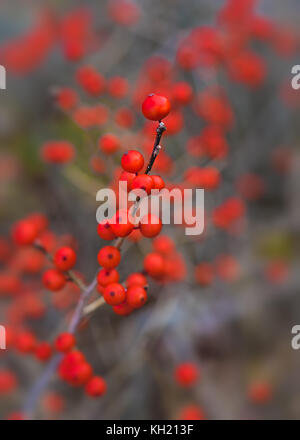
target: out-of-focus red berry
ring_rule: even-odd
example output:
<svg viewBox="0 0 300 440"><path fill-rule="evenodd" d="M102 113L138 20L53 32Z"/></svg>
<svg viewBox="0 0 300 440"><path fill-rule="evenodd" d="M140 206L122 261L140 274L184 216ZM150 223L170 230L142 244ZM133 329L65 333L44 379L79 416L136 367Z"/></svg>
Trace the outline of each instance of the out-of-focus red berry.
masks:
<svg viewBox="0 0 300 440"><path fill-rule="evenodd" d="M50 269L45 272L44 273L42 279L44 286L48 289L52 291L58 291L62 289L65 285L66 284L66 280L63 274L57 270L55 269Z"/></svg>
<svg viewBox="0 0 300 440"><path fill-rule="evenodd" d="M85 387L85 393L92 397L97 397L101 396L106 393L107 386L105 381L102 377L98 376L93 376L87 383Z"/></svg>

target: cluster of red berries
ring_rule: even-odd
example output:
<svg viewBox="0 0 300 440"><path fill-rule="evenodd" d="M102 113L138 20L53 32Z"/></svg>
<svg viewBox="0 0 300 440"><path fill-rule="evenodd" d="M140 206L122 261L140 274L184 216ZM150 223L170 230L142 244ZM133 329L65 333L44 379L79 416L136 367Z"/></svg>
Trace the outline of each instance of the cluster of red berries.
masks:
<svg viewBox="0 0 300 440"><path fill-rule="evenodd" d="M64 288L67 282L67 278L65 273L72 269L76 263L77 258L76 253L72 248L68 247L63 247L58 249L54 256L53 260L55 267L44 272L42 279L43 283L45 287L52 291L58 291Z"/></svg>

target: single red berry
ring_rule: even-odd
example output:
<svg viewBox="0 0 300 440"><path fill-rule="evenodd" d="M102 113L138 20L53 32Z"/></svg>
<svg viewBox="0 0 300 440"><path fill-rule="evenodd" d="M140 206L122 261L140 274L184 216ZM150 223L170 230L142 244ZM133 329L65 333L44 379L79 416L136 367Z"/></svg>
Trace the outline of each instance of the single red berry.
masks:
<svg viewBox="0 0 300 440"><path fill-rule="evenodd" d="M162 223L158 216L152 214L148 214L141 219L140 225L140 229L143 236L148 237L152 237L156 236L160 233L162 228Z"/></svg>
<svg viewBox="0 0 300 440"><path fill-rule="evenodd" d="M56 291L60 290L64 287L66 283L66 279L62 273L55 269L50 269L43 273L42 281L45 287L52 291Z"/></svg>
<svg viewBox="0 0 300 440"><path fill-rule="evenodd" d="M93 376L88 382L85 387L85 393L92 397L97 397L101 396L105 393L107 388L105 380L102 377L98 376Z"/></svg>
<svg viewBox="0 0 300 440"><path fill-rule="evenodd" d="M165 183L163 179L158 175L152 175L150 176L153 182L153 188L156 189L160 190L164 188L165 187Z"/></svg>
<svg viewBox="0 0 300 440"><path fill-rule="evenodd" d="M136 178L136 174L134 173L130 173L126 171L124 171L120 174L119 181L127 182L127 190L128 192L131 191L132 187L132 183L135 178Z"/></svg>
<svg viewBox="0 0 300 440"><path fill-rule="evenodd" d="M139 308L143 306L147 300L147 294L146 290L142 287L138 285L133 285L129 287L128 288L126 294L126 301L131 307L135 308Z"/></svg>
<svg viewBox="0 0 300 440"><path fill-rule="evenodd" d="M97 280L98 284L104 287L108 286L110 284L114 283L118 283L119 279L119 274L116 269L106 269L104 268L100 270L97 275Z"/></svg>
<svg viewBox="0 0 300 440"><path fill-rule="evenodd" d="M164 96L156 94L150 94L144 101L142 105L142 111L145 117L150 120L159 121L166 117L169 113L171 108L170 102L168 98Z"/></svg>
<svg viewBox="0 0 300 440"><path fill-rule="evenodd" d="M199 374L198 369L196 365L190 362L186 362L181 364L176 367L175 372L175 378L179 385L183 386L184 387L188 387L194 384L197 380L199 376Z"/></svg>
<svg viewBox="0 0 300 440"><path fill-rule="evenodd" d="M4 394L8 394L12 392L17 386L17 379L15 375L10 371L5 369L1 369L0 372L0 394L1 398Z"/></svg>
<svg viewBox="0 0 300 440"><path fill-rule="evenodd" d="M55 341L55 347L57 351L62 352L69 352L75 345L76 341L74 335L66 332L64 333L59 334Z"/></svg>
<svg viewBox="0 0 300 440"><path fill-rule="evenodd" d="M120 251L115 247L113 246L105 246L99 251L98 256L98 261L100 265L107 269L111 269L116 267L120 263L121 257Z"/></svg>
<svg viewBox="0 0 300 440"><path fill-rule="evenodd" d="M121 161L122 168L126 171L132 173L136 173L140 171L143 168L144 164L144 159L142 155L142 154L135 150L130 150L123 154Z"/></svg>
<svg viewBox="0 0 300 440"><path fill-rule="evenodd" d="M52 354L52 348L50 344L46 342L42 342L38 344L35 350L35 357L39 360L43 362L47 361L51 356Z"/></svg>
<svg viewBox="0 0 300 440"><path fill-rule="evenodd" d="M249 386L248 393L248 397L253 403L260 404L264 404L271 400L273 392L270 383L263 381L256 381Z"/></svg>
<svg viewBox="0 0 300 440"><path fill-rule="evenodd" d="M169 237L165 235L160 235L160 236L154 239L153 242L153 247L155 251L163 255L173 254L175 250L175 246L173 240Z"/></svg>
<svg viewBox="0 0 300 440"><path fill-rule="evenodd" d="M109 79L108 84L108 91L112 97L119 99L123 98L127 94L129 87L127 80L125 78L116 76Z"/></svg>
<svg viewBox="0 0 300 440"><path fill-rule="evenodd" d="M63 271L67 271L73 268L76 263L77 257L75 252L72 248L68 247L61 247L55 254L54 259L54 263L57 269Z"/></svg>
<svg viewBox="0 0 300 440"><path fill-rule="evenodd" d="M145 276L143 274L139 273L131 273L133 274L129 275L126 281L126 285L129 287L132 285L139 285L143 287L147 285L147 280Z"/></svg>
<svg viewBox="0 0 300 440"><path fill-rule="evenodd" d="M98 234L102 239L110 241L111 240L115 239L116 237L111 227L109 220L105 219L100 223L98 224L97 228L97 232Z"/></svg>
<svg viewBox="0 0 300 440"><path fill-rule="evenodd" d="M76 364L81 363L85 361L85 357L83 353L80 351L78 350L74 350L66 354L63 360L63 361L65 364L70 366Z"/></svg>
<svg viewBox="0 0 300 440"><path fill-rule="evenodd" d="M130 221L133 220L129 214L128 211L124 210L118 210L111 220L110 223L111 228L116 237L125 237L129 235L132 231L134 227L134 224Z"/></svg>
<svg viewBox="0 0 300 440"><path fill-rule="evenodd" d="M16 349L21 353L28 353L33 352L36 346L36 339L32 332L26 331L24 331L19 333L16 337L15 344Z"/></svg>
<svg viewBox="0 0 300 440"><path fill-rule="evenodd" d="M38 233L38 231L34 223L29 220L21 220L14 225L12 231L12 235L14 242L18 245L31 245L36 238Z"/></svg>
<svg viewBox="0 0 300 440"><path fill-rule="evenodd" d="M203 420L205 419L205 415L202 409L199 407L195 405L188 405L181 410L177 418L179 420Z"/></svg>
<svg viewBox="0 0 300 440"><path fill-rule="evenodd" d="M81 386L86 384L87 382L91 377L93 373L93 370L90 364L85 361L74 365L70 367L68 374L68 380L72 385L77 386Z"/></svg>
<svg viewBox="0 0 300 440"><path fill-rule="evenodd" d="M160 254L156 253L149 253L144 259L144 268L149 275L154 278L161 278L164 273L164 260Z"/></svg>
<svg viewBox="0 0 300 440"><path fill-rule="evenodd" d="M126 297L125 290L123 286L118 283L114 283L107 286L104 291L103 296L106 302L111 305L118 305L124 302Z"/></svg>
<svg viewBox="0 0 300 440"><path fill-rule="evenodd" d="M152 179L149 175L145 174L141 174L136 177L135 178L132 183L132 189L140 189L144 191L148 194L150 194L152 189L153 189L154 184Z"/></svg>
<svg viewBox="0 0 300 440"><path fill-rule="evenodd" d="M112 154L116 152L120 147L120 141L117 136L116 136L112 134L104 134L99 140L99 148L103 153L108 154Z"/></svg>
<svg viewBox="0 0 300 440"><path fill-rule="evenodd" d="M133 308L125 302L124 303L114 306L113 307L113 311L117 314L121 316L126 316L130 314L133 310Z"/></svg>
<svg viewBox="0 0 300 440"><path fill-rule="evenodd" d="M171 92L172 96L172 101L179 105L186 105L191 101L193 93L192 87L186 82L182 81L177 83L173 85Z"/></svg>

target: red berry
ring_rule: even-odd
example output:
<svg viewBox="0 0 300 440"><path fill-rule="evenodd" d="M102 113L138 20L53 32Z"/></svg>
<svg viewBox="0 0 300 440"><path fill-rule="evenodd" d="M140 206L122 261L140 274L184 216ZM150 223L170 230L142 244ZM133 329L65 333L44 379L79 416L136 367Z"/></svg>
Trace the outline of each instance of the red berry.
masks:
<svg viewBox="0 0 300 440"><path fill-rule="evenodd" d="M93 376L88 382L85 387L85 391L89 396L94 397L98 397L104 394L105 393L107 388L105 380L102 377L98 376Z"/></svg>
<svg viewBox="0 0 300 440"><path fill-rule="evenodd" d="M56 350L60 352L69 352L74 346L76 342L74 335L66 332L67 333L63 333L59 334L57 338L56 337L55 346Z"/></svg>
<svg viewBox="0 0 300 440"><path fill-rule="evenodd" d="M140 171L143 168L144 164L144 159L142 155L142 154L135 150L129 150L129 151L123 154L121 161L122 168L126 171L132 173L136 173Z"/></svg>
<svg viewBox="0 0 300 440"><path fill-rule="evenodd" d="M17 245L31 245L36 238L38 233L38 231L34 223L29 220L21 220L14 225L12 231L12 235L13 239Z"/></svg>
<svg viewBox="0 0 300 440"><path fill-rule="evenodd" d="M66 283L66 279L62 273L55 269L50 269L43 273L42 281L45 286L45 287L52 291L56 291L60 290L64 287Z"/></svg>
<svg viewBox="0 0 300 440"><path fill-rule="evenodd" d="M203 420L206 418L202 409L195 405L188 405L182 409L178 417L179 420Z"/></svg>
<svg viewBox="0 0 300 440"><path fill-rule="evenodd" d="M163 179L158 175L152 175L150 176L153 182L153 188L156 189L160 190L164 188L165 187L165 183Z"/></svg>
<svg viewBox="0 0 300 440"><path fill-rule="evenodd" d="M123 171L120 176L119 181L122 181L127 182L127 190L128 192L131 191L132 187L132 183L135 178L136 178L136 174L134 173L130 173L126 171Z"/></svg>
<svg viewBox="0 0 300 440"><path fill-rule="evenodd" d="M165 255L172 254L175 250L175 246L173 241L170 237L163 235L160 236L154 239L153 243L153 247L155 251L163 255Z"/></svg>
<svg viewBox="0 0 300 440"><path fill-rule="evenodd" d="M113 307L113 311L117 314L121 316L126 316L130 314L133 310L133 308L125 302L124 303L114 306Z"/></svg>
<svg viewBox="0 0 300 440"><path fill-rule="evenodd" d="M143 287L147 285L147 280L146 278L143 274L139 273L131 273L133 274L129 275L126 281L126 284L128 287L132 285L139 285Z"/></svg>
<svg viewBox="0 0 300 440"><path fill-rule="evenodd" d="M98 256L98 261L100 265L107 269L111 269L116 267L120 263L121 257L120 251L115 247L113 246L105 246L99 251Z"/></svg>
<svg viewBox="0 0 300 440"><path fill-rule="evenodd" d="M72 248L68 247L61 247L56 253L54 257L54 263L57 269L63 271L67 271L73 268L76 263L76 261L77 257L75 252Z"/></svg>
<svg viewBox="0 0 300 440"><path fill-rule="evenodd" d="M192 363L183 363L177 366L176 370L175 371L175 378L179 385L186 387L193 385L197 380L198 378L198 370L196 365Z"/></svg>
<svg viewBox="0 0 300 440"><path fill-rule="evenodd" d="M164 271L164 261L161 255L157 253L150 253L145 257L144 262L144 268L149 275L154 278L158 278L158 279L163 275Z"/></svg>
<svg viewBox="0 0 300 440"><path fill-rule="evenodd" d="M174 100L177 104L181 105L185 105L189 103L192 98L193 91L192 90L191 86L186 82L179 82L175 84L174 84L171 92L172 94L172 100Z"/></svg>
<svg viewBox="0 0 300 440"><path fill-rule="evenodd" d="M126 297L125 290L123 286L118 283L114 283L107 286L104 291L103 296L106 302L111 305L118 305L124 302Z"/></svg>
<svg viewBox="0 0 300 440"><path fill-rule="evenodd" d="M68 380L72 385L77 386L81 386L87 383L88 379L89 380L93 373L93 369L92 369L91 365L86 362L81 362L70 367L68 374Z"/></svg>
<svg viewBox="0 0 300 440"><path fill-rule="evenodd" d="M105 85L105 81L103 77L92 67L88 66L84 66L79 69L76 74L76 78L78 82L83 88L86 92L93 96L97 96L103 92Z"/></svg>
<svg viewBox="0 0 300 440"><path fill-rule="evenodd" d="M46 342L41 342L43 343L38 344L35 350L35 355L37 359L44 362L48 360L51 357L52 353L52 348L50 344Z"/></svg>
<svg viewBox="0 0 300 440"><path fill-rule="evenodd" d="M145 117L150 120L159 121L161 120L169 114L171 107L170 102L167 97L161 95L155 94L150 94L144 101L142 105L142 111Z"/></svg>
<svg viewBox="0 0 300 440"><path fill-rule="evenodd" d="M32 352L35 348L36 344L36 339L34 335L31 332L27 331L23 331L17 335L15 342L15 346L17 350L21 353L28 353Z"/></svg>
<svg viewBox="0 0 300 440"><path fill-rule="evenodd" d="M153 188L154 184L152 179L149 175L145 174L141 174L136 177L135 178L132 183L132 189L139 189L144 190L147 194L151 194L150 193Z"/></svg>
<svg viewBox="0 0 300 440"><path fill-rule="evenodd" d="M122 77L116 77L118 76L111 78L110 78L108 82L108 91L112 97L120 99L124 97L127 94L128 90L128 83L126 79Z"/></svg>
<svg viewBox="0 0 300 440"><path fill-rule="evenodd" d="M129 287L128 288L126 294L126 301L128 305L134 308L139 308L143 306L147 300L147 294L146 290L142 287L138 285L133 285Z"/></svg>
<svg viewBox="0 0 300 440"><path fill-rule="evenodd" d="M116 135L110 134L104 134L99 140L99 147L102 152L106 154L112 154L116 152L120 147L120 142Z"/></svg>
<svg viewBox="0 0 300 440"><path fill-rule="evenodd" d="M110 241L111 240L115 239L116 237L113 231L112 230L110 223L107 219L105 219L100 223L98 224L97 228L97 232L98 234L102 239Z"/></svg>
<svg viewBox="0 0 300 440"><path fill-rule="evenodd" d="M129 215L128 211L124 210L118 210L111 220L110 223L111 228L114 234L118 237L125 237L131 233L134 227L134 225L131 221L130 215Z"/></svg>
<svg viewBox="0 0 300 440"><path fill-rule="evenodd" d="M141 233L146 237L152 237L157 236L160 232L162 228L162 223L158 216L152 214L148 214L141 219L140 226Z"/></svg>
<svg viewBox="0 0 300 440"><path fill-rule="evenodd" d="M119 274L116 269L107 269L103 268L98 272L97 277L98 284L104 287L108 286L110 284L114 283L118 283L119 279Z"/></svg>

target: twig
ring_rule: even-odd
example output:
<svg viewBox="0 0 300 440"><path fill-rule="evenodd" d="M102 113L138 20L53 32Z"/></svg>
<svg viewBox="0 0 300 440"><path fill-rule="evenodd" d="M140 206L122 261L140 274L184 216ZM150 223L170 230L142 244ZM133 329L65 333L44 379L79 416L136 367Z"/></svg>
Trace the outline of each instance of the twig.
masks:
<svg viewBox="0 0 300 440"><path fill-rule="evenodd" d="M161 121L160 120L159 125L156 130L157 134L156 135L154 146L152 152L148 165L146 169L145 174L148 174L151 170L157 156L158 155L161 148L160 143L161 138L163 134L166 129L165 124Z"/></svg>

